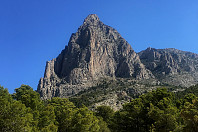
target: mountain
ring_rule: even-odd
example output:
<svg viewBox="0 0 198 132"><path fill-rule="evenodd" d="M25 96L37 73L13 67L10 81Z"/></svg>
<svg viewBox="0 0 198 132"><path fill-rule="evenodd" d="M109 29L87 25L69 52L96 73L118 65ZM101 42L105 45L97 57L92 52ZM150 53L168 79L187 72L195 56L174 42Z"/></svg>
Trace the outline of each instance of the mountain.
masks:
<svg viewBox="0 0 198 132"><path fill-rule="evenodd" d="M137 54L140 56L141 61L146 67L146 68L150 70L157 79L161 82L174 85L181 86L190 87L188 86L194 85L198 83L198 54L183 51L171 48L164 49L160 49L148 48L145 50Z"/></svg>
<svg viewBox="0 0 198 132"><path fill-rule="evenodd" d="M58 56L58 57L47 62L45 70L44 77L40 79L37 90L41 97L41 99L50 99L53 97L69 98L75 105L80 106L84 104L91 109L101 105L109 105L115 110L122 108L122 104L126 103L142 94L157 88L167 88L173 91L181 91L188 87L198 83L198 55L190 52L181 51L176 49L160 49L148 48L138 53L135 52L127 41L113 28L102 23L96 14L90 14L84 21L82 25L78 28L77 32L72 34L67 45Z"/></svg>
<svg viewBox="0 0 198 132"><path fill-rule="evenodd" d="M119 78L133 78L139 80L149 79L154 77L150 70L146 69L144 65L141 62L138 54L134 51L130 45L116 30L111 27L104 24L100 21L97 15L91 14L84 20L83 24L79 27L77 32L72 34L68 44L58 57L52 60L47 62L44 77L40 79L37 91L40 93L42 99L49 99L56 96L61 97L68 97L76 94L83 90L87 89L89 87L95 86L98 81L104 78L110 78L114 79Z"/></svg>

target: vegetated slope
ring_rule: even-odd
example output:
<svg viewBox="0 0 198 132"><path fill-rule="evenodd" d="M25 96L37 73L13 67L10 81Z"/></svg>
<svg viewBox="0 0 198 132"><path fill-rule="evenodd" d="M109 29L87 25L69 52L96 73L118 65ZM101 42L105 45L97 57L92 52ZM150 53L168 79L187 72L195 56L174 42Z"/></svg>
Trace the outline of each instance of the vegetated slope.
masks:
<svg viewBox="0 0 198 132"><path fill-rule="evenodd" d="M182 98L178 100L173 92L169 92L164 88L157 89L144 94L135 99L132 99L129 103L125 103L122 109L117 111L113 111L110 107L106 106L101 106L96 108L95 111L91 111L85 106L78 108L71 102L66 98L60 98L56 97L49 100L41 100L38 93L34 91L31 87L23 84L20 88L15 89L16 92L11 95L7 92L9 91L0 86L0 131L3 132L13 131L17 131L50 132L61 132L65 131L74 132L134 132L170 132L168 131L177 132L198 132L197 120L198 114L198 97L192 94L187 94ZM105 88L108 84L104 83Z"/></svg>
<svg viewBox="0 0 198 132"><path fill-rule="evenodd" d="M198 84L193 86L192 86L182 91L175 92L176 97L179 99L184 98L185 95L189 94L193 94L198 97Z"/></svg>
<svg viewBox="0 0 198 132"><path fill-rule="evenodd" d="M119 78L115 79L117 80L104 79L102 80L95 86L80 92L77 94L73 96L69 97L69 100L75 104L76 106L80 107L84 105L90 108L90 109L94 109L102 105L110 106L112 109L116 110L120 110L123 106L123 104L127 103L145 93L149 92L158 88L166 88L170 91L185 89L184 87L168 85L166 84L162 84L154 85L142 82L135 80Z"/></svg>

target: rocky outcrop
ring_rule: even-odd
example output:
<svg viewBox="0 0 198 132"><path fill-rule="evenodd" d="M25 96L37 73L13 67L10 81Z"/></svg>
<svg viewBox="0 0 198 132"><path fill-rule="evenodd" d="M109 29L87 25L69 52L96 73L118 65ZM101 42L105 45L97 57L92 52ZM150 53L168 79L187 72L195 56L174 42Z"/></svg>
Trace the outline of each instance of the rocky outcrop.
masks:
<svg viewBox="0 0 198 132"><path fill-rule="evenodd" d="M187 87L198 83L198 55L194 53L182 51L175 49L170 49L172 48L166 49L161 49L147 48L147 49L138 53L140 57L141 61L146 67L148 69L157 77L160 81L168 84L185 86Z"/></svg>
<svg viewBox="0 0 198 132"><path fill-rule="evenodd" d="M74 95L87 88L94 85L94 82L101 78L107 78L105 77L116 78L124 78L145 79L154 78L153 74L147 69L145 67L141 62L138 54L136 54L128 42L114 29L102 23L99 19L95 14L91 14L85 19L83 23L79 28L77 32L72 34L68 44L65 48L57 58L47 62L45 71L44 78L41 78L37 90L40 94L42 99L49 99L56 96L61 97L68 97Z"/></svg>
<svg viewBox="0 0 198 132"><path fill-rule="evenodd" d="M70 97L75 95L82 91L85 91L89 88L98 85L101 79L109 79L117 80L121 78L139 81L140 85L144 84L159 85L169 84L178 86L178 85L187 87L198 83L198 55L193 53L182 51L175 49L159 49L149 48L137 54L126 40L113 28L102 23L95 14L90 14L84 21L82 25L78 28L77 32L72 34L68 43L64 50L58 55L58 57L47 62L44 77L40 79L37 90L40 94L42 99L49 99L53 97ZM118 104L120 107L122 103L116 103L118 96L119 95L115 92L111 98L107 98L98 104ZM150 89L145 87L135 91L129 91L128 94L139 94L146 90L144 89Z"/></svg>

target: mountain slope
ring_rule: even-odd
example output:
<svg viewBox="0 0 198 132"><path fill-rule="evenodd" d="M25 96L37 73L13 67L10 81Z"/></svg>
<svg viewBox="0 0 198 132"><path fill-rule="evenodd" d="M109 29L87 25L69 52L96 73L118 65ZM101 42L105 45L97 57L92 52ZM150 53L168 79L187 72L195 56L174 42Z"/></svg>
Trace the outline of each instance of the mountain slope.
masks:
<svg viewBox="0 0 198 132"><path fill-rule="evenodd" d="M181 51L176 49L159 49L149 48L138 53L135 52L127 41L113 28L102 23L95 14L90 14L84 21L82 25L78 28L77 32L72 34L68 43L64 50L58 55L58 57L47 62L44 77L40 79L37 90L40 94L42 99L50 99L53 97L57 97L68 98L78 106L85 104L91 109L101 105L109 105L115 110L119 110L122 106L123 103L128 102L132 99L137 97L142 94L155 89L164 87L172 91L180 91L185 89L185 88L198 83L198 55L190 52Z"/></svg>
<svg viewBox="0 0 198 132"><path fill-rule="evenodd" d="M179 85L187 87L198 83L198 55L194 53L182 51L175 49L170 49L172 48L166 49L161 49L147 48L147 49L138 53L140 57L141 61L146 67L148 69L152 72L159 81L165 83L175 85Z"/></svg>
<svg viewBox="0 0 198 132"><path fill-rule="evenodd" d="M128 42L114 29L102 23L99 19L95 14L90 14L84 21L76 33L72 34L68 44L58 57L52 60L47 62L44 77L40 79L37 91L40 93L42 99L49 99L56 96L61 97L68 97L76 94L83 90L87 89L89 87L96 85L96 82L102 78L112 78L116 79L117 77L122 78L132 78L141 80L146 79L154 78L153 74L147 69L145 67L141 62L138 54L136 54Z"/></svg>

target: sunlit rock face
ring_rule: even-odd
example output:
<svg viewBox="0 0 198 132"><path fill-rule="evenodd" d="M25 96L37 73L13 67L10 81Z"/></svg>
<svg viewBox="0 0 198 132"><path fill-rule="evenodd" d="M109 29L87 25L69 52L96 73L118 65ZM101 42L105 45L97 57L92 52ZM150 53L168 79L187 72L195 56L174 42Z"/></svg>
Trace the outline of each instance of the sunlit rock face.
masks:
<svg viewBox="0 0 198 132"><path fill-rule="evenodd" d="M147 48L147 49L138 53L140 57L141 61L146 67L148 70L152 71L153 75L162 82L169 84L176 85L186 86L187 87L198 83L198 55L194 53L182 51L180 50L170 48L168 49L161 49Z"/></svg>
<svg viewBox="0 0 198 132"><path fill-rule="evenodd" d="M110 78L132 78L141 80L144 79L154 78L154 77L150 70L146 69L144 65L141 62L138 54L136 54L130 45L116 30L111 27L104 24L100 21L97 15L91 13L84 21L82 25L78 28L77 32L72 34L68 44L63 51L59 54L57 58L47 62L44 77L40 79L37 91L40 93L42 99L49 99L56 96L59 97L68 97L74 95L87 88L94 85L94 84L98 79L107 77Z"/></svg>

